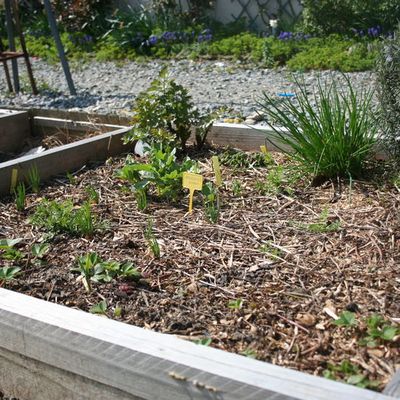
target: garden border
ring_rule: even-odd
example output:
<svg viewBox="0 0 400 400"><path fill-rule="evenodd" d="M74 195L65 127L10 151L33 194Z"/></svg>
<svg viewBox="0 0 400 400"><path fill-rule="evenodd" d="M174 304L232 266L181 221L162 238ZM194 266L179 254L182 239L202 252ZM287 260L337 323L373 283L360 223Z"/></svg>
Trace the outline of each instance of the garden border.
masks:
<svg viewBox="0 0 400 400"><path fill-rule="evenodd" d="M199 399L224 400L388 400L393 397L318 377L200 345L168 335L154 332L45 301L0 288L0 386L6 395L18 396L21 400L97 399L148 400L195 400Z"/></svg>

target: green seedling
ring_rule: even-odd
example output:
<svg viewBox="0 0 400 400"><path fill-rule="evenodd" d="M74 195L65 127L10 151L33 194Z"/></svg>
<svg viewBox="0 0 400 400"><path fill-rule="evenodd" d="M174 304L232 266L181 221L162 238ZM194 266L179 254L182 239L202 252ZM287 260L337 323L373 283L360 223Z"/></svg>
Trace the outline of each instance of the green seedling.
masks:
<svg viewBox="0 0 400 400"><path fill-rule="evenodd" d="M367 335L365 338L361 339L360 344L369 347L375 347L379 345L379 342L392 341L396 335L400 334L400 329L394 325L388 324L382 316L377 314L374 314L366 319L367 331Z"/></svg>
<svg viewBox="0 0 400 400"><path fill-rule="evenodd" d="M349 360L343 360L340 365L329 364L327 369L323 371L323 376L328 379L342 381L355 386L363 388L375 389L381 384L376 381L370 381L366 376L362 374L358 366L354 365Z"/></svg>
<svg viewBox="0 0 400 400"><path fill-rule="evenodd" d="M235 178L232 182L232 192L235 197L237 197L241 196L242 192L242 187L240 181L236 179Z"/></svg>
<svg viewBox="0 0 400 400"><path fill-rule="evenodd" d="M97 190L92 186L88 186L85 190L87 195L88 201L91 203L98 204L99 202L99 194Z"/></svg>
<svg viewBox="0 0 400 400"><path fill-rule="evenodd" d="M105 315L107 311L107 302L104 300L101 301L90 308L89 312L95 314Z"/></svg>
<svg viewBox="0 0 400 400"><path fill-rule="evenodd" d="M121 317L122 313L122 308L118 306L116 306L114 310L114 316L117 318Z"/></svg>
<svg viewBox="0 0 400 400"><path fill-rule="evenodd" d="M256 359L257 357L257 353L254 349L250 348L245 349L242 353L241 351L241 354L249 358Z"/></svg>
<svg viewBox="0 0 400 400"><path fill-rule="evenodd" d="M274 247L268 243L264 243L259 247L259 251L268 255L274 258L278 258L282 256L282 251L275 247Z"/></svg>
<svg viewBox="0 0 400 400"><path fill-rule="evenodd" d="M228 306L229 308L234 309L241 309L243 305L243 299L235 299L237 300L233 300L229 301Z"/></svg>
<svg viewBox="0 0 400 400"><path fill-rule="evenodd" d="M34 193L39 193L40 189L40 175L38 169L36 165L33 165L29 170L27 176L27 180L29 185L31 189Z"/></svg>
<svg viewBox="0 0 400 400"><path fill-rule="evenodd" d="M0 268L0 286L7 282L12 280L15 279L16 275L21 271L21 268L17 267L4 267Z"/></svg>
<svg viewBox="0 0 400 400"><path fill-rule="evenodd" d="M17 210L22 212L23 211L25 210L26 200L26 191L25 184L22 182L20 182L14 191L16 206Z"/></svg>
<svg viewBox="0 0 400 400"><path fill-rule="evenodd" d="M318 222L303 225L306 230L313 233L322 233L335 232L339 230L340 228L340 222L341 221L337 220L333 222L330 222L328 218L329 214L328 210L324 209L320 214Z"/></svg>
<svg viewBox="0 0 400 400"><path fill-rule="evenodd" d="M145 211L147 207L147 196L146 191L142 189L139 189L135 191L135 197L137 202L137 206L140 211Z"/></svg>
<svg viewBox="0 0 400 400"><path fill-rule="evenodd" d="M210 337L205 337L200 339L199 339L194 342L196 344L205 346L209 346L211 344L212 340Z"/></svg>
<svg viewBox="0 0 400 400"><path fill-rule="evenodd" d="M230 149L225 151L218 156L221 164L228 167L239 170L243 169L256 168L260 168L265 167L273 162L271 155L268 153L248 153L238 150Z"/></svg>
<svg viewBox="0 0 400 400"><path fill-rule="evenodd" d="M22 252L17 249L14 248L15 245L19 243L23 240L22 238L18 238L16 239L0 239L0 258L7 260L14 261L18 261L24 258L24 256Z"/></svg>
<svg viewBox="0 0 400 400"><path fill-rule="evenodd" d="M72 174L69 172L67 172L66 175L67 178L69 183L72 185L76 185L77 181L76 177Z"/></svg>
<svg viewBox="0 0 400 400"><path fill-rule="evenodd" d="M34 257L38 259L43 259L44 257L48 252L50 248L50 245L46 243L42 243L38 244L35 244L33 245L31 250Z"/></svg>
<svg viewBox="0 0 400 400"><path fill-rule="evenodd" d="M30 219L30 222L37 226L45 228L49 232L54 234L59 233L67 233L74 236L84 236L91 237L96 230L100 230L104 228L104 223L98 222L92 212L89 202L85 202L81 207L75 207L72 202L69 200L63 202L49 201L45 199L37 206L33 215Z"/></svg>
<svg viewBox="0 0 400 400"><path fill-rule="evenodd" d="M356 317L354 313L349 311L343 311L339 316L339 318L338 319L334 321L334 324L338 326L350 327L354 327L357 326L357 322Z"/></svg>
<svg viewBox="0 0 400 400"><path fill-rule="evenodd" d="M145 240L146 238L149 247L154 257L159 258L161 253L159 244L154 234L153 229L153 220L149 217L146 228L144 232Z"/></svg>
<svg viewBox="0 0 400 400"><path fill-rule="evenodd" d="M204 209L206 217L210 223L217 223L219 218L220 207L219 196L218 188L211 182L207 182L207 183L203 185L202 193L203 195Z"/></svg>

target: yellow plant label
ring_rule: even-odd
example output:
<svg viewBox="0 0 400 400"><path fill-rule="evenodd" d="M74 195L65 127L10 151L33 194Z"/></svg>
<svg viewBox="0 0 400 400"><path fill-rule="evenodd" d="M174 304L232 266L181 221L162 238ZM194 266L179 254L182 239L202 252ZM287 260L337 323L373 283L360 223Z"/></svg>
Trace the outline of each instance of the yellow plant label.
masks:
<svg viewBox="0 0 400 400"><path fill-rule="evenodd" d="M16 168L12 169L11 176L10 189L10 193L13 193L15 189L17 184L18 174L18 169L14 169Z"/></svg>
<svg viewBox="0 0 400 400"><path fill-rule="evenodd" d="M222 177L220 165L219 161L218 156L213 156L212 159L212 163L215 176L215 181L217 186L221 186L222 184Z"/></svg>
<svg viewBox="0 0 400 400"><path fill-rule="evenodd" d="M201 175L187 172L183 172L183 181L182 186L185 188L189 189L190 196L189 197L189 213L193 212L192 211L194 190L202 190L203 182L203 176Z"/></svg>
<svg viewBox="0 0 400 400"><path fill-rule="evenodd" d="M268 152L268 150L266 146L265 145L261 145L260 148L260 149L263 154L267 154Z"/></svg>

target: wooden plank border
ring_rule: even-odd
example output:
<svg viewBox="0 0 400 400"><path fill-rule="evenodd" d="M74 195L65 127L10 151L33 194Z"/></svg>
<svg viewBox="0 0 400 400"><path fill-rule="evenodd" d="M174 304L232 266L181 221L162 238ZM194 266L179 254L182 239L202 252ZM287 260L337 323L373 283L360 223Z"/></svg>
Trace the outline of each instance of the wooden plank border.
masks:
<svg viewBox="0 0 400 400"><path fill-rule="evenodd" d="M19 396L21 400L47 400L43 396L45 385L56 384L59 393L68 392L68 399L83 399L106 398L148 400L195 400L199 399L220 400L385 400L392 398L385 395L251 359L246 357L199 345L169 335L157 333L16 293L0 288L0 364L0 387L7 386L9 381L19 381L19 386L13 388L12 395ZM15 378L14 373L20 373L18 357L28 365L35 364L34 376L24 375L24 379ZM44 376L53 368L59 373L58 380L42 380L41 386L37 384L38 377ZM81 393L82 381L86 384L85 393ZM21 397L29 391L29 398ZM36 385L32 386L32 379L36 379ZM76 390L72 385L76 380ZM56 400L63 397L51 397ZM101 393L101 397L93 397Z"/></svg>
<svg viewBox="0 0 400 400"><path fill-rule="evenodd" d="M0 195L9 195L12 170L17 168L20 179L24 178L31 167L37 166L42 182L59 174L64 174L78 169L90 162L103 161L110 157L132 149L133 145L124 145L122 139L125 134L131 128L107 124L97 125L87 122L76 122L65 120L34 117L34 125L38 126L53 127L55 126L67 128L73 130L79 130L91 128L101 129L107 131L106 133L47 150L39 154L23 156L0 164Z"/></svg>

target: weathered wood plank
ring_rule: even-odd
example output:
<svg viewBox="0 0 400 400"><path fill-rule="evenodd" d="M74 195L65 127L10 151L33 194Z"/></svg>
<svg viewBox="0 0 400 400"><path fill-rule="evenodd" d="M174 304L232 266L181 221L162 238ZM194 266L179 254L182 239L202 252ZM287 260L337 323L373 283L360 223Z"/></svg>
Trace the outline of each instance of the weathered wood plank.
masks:
<svg viewBox="0 0 400 400"><path fill-rule="evenodd" d="M23 142L31 135L30 128L30 124L29 120L28 113L24 112L9 112L6 110L0 110L0 153L12 153L20 151L23 145Z"/></svg>
<svg viewBox="0 0 400 400"><path fill-rule="evenodd" d="M51 177L78 169L90 162L106 160L108 157L116 155L128 150L133 146L125 146L121 140L129 128L123 128L119 127L117 130L92 137L44 151L40 154L24 156L16 159L5 162L0 164L0 195L4 195L9 193L12 170L17 168L19 177L22 179L28 172L31 167L35 165L38 169L42 181L45 181Z"/></svg>
<svg viewBox="0 0 400 400"><path fill-rule="evenodd" d="M392 378L389 382L385 388L383 393L390 396L394 398L400 398L400 369L399 369Z"/></svg>
<svg viewBox="0 0 400 400"><path fill-rule="evenodd" d="M0 288L0 358L12 358L12 364L18 363L18 357L25 357L31 362L37 363L39 369L45 365L47 369L53 366L61 373L65 370L71 380L75 375L87 381L99 383L104 390L118 390L123 399L195 400L199 399L248 400L292 400L296 399L311 400L383 400L391 398L384 395L316 377L192 343L167 335L153 332L19 294ZM2 368L0 386L12 373ZM83 394L69 391L68 399L81 399ZM86 392L87 398L98 398L93 394ZM30 393L30 399L39 400L34 393ZM91 390L88 384L85 390Z"/></svg>

